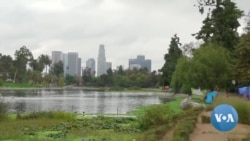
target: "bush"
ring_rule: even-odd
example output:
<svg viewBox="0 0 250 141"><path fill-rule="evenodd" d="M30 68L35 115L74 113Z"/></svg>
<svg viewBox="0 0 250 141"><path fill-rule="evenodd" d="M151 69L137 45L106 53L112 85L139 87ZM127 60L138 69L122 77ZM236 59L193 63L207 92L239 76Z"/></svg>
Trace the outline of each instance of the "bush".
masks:
<svg viewBox="0 0 250 141"><path fill-rule="evenodd" d="M2 101L4 100L0 100L0 120L2 120L6 118L7 118L7 104Z"/></svg>
<svg viewBox="0 0 250 141"><path fill-rule="evenodd" d="M185 111L185 113L179 116L179 118L175 120L179 120L178 121L175 127L173 137L171 140L172 141L187 141L189 140L189 136L193 131L196 125L197 119L198 121L197 116L203 109L204 108L199 107L195 108Z"/></svg>
<svg viewBox="0 0 250 141"><path fill-rule="evenodd" d="M40 111L38 112L32 112L28 114L23 115L19 115L18 113L17 118L20 119L39 119L43 118L56 119L68 119L66 120L74 119L74 118L76 115L72 113L68 113L60 111Z"/></svg>
<svg viewBox="0 0 250 141"><path fill-rule="evenodd" d="M152 127L160 126L166 124L167 124L171 122L173 117L175 113L171 108L169 105L165 104L160 104L162 105L154 105L145 111L145 115L141 116L139 119L139 127L144 130L146 130Z"/></svg>

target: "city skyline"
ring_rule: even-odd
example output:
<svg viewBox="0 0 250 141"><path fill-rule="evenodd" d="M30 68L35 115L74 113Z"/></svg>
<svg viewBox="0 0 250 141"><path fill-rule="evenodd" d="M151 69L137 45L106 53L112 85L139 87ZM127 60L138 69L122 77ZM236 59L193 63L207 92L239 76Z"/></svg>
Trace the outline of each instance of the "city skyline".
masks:
<svg viewBox="0 0 250 141"><path fill-rule="evenodd" d="M121 64L114 68L111 62L106 61L106 58L105 53L106 55L105 49L105 45L100 43L99 48L97 59L95 59L93 58L95 57L89 58L86 60L82 60L80 55L79 57L77 52L72 52L64 53L61 51L52 51L51 55L49 55L50 58L52 62L51 64L54 65L52 64L56 63L60 61L63 61L64 65L64 75L69 74L73 74L72 70L68 70L68 67L72 68L74 66L70 66L74 64L69 64L68 65L69 59L69 55L73 55L75 59L78 58L78 61L72 61L78 63L78 70L79 68L81 69L79 72L79 70L75 73L79 76L81 76L83 70L87 68L89 68L91 71L91 75L98 76L103 75L101 74L106 74L106 71L111 68L112 70L119 69L116 67L121 66L123 66L123 69L132 69L136 68L138 69L146 67L150 73L152 71L151 68L151 59L147 59L146 60L145 55L139 54L138 53L137 58L133 59L134 58L129 58L127 59L128 63L128 67L126 68ZM97 60L101 60L101 63L102 67L105 65L105 68L102 68L101 67L101 72L98 73L98 66L100 62ZM85 64L82 62L86 62ZM77 66L76 65L76 64L73 65Z"/></svg>
<svg viewBox="0 0 250 141"><path fill-rule="evenodd" d="M97 1L87 0L83 1L79 0L74 1L64 0L55 0L51 1L41 0L32 1L28 0L20 1L0 1L1 9L0 18L2 19L0 23L1 34L0 35L1 42L0 49L2 54L11 55L14 59L14 52L24 45L32 52L35 58L42 54L49 54L54 50L60 50L63 52L78 52L84 62L89 58L96 57L98 50L97 46L101 43L106 45L108 51L106 55L107 62L112 62L113 67L121 65L128 69L127 59L142 54L146 56L152 60L152 70L158 70L164 65L164 54L167 53L171 38L176 33L180 38L180 43L185 44L198 41L190 34L196 33L200 30L202 23L207 14L200 14L197 7L193 6L197 4L197 0L190 0L186 1L178 0L161 0L157 2L146 0L139 0L135 1L129 0L119 0ZM248 13L250 1L242 0L233 0L237 5L239 9L244 10L245 14ZM244 20L244 16L240 21L242 26L237 30L242 34L242 29L245 25Z"/></svg>

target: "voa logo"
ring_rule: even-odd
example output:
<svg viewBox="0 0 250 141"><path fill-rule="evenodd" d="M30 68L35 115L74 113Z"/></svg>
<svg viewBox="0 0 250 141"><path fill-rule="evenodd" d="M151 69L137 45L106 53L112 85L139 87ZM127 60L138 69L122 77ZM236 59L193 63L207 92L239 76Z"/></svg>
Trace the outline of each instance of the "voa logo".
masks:
<svg viewBox="0 0 250 141"><path fill-rule="evenodd" d="M224 104L222 104L215 107L210 116L210 121L214 128L221 132L227 132L235 128L238 122L238 114L234 107L230 106L232 105Z"/></svg>
<svg viewBox="0 0 250 141"><path fill-rule="evenodd" d="M214 115L217 122L223 122L221 121L228 122L235 122L232 114L222 115L224 114L216 114Z"/></svg>

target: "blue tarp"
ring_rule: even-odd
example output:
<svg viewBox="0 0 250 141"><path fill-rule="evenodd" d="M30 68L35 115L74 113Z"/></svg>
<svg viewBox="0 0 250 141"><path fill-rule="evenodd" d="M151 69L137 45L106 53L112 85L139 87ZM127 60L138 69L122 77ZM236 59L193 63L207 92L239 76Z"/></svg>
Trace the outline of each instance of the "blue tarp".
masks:
<svg viewBox="0 0 250 141"><path fill-rule="evenodd" d="M248 87L242 87L238 89L239 93L239 95L242 95L247 93L248 89Z"/></svg>
<svg viewBox="0 0 250 141"><path fill-rule="evenodd" d="M205 103L210 104L212 104L215 97L217 96L218 92L216 91L212 91L208 93L207 93L205 101Z"/></svg>
<svg viewBox="0 0 250 141"><path fill-rule="evenodd" d="M246 87L242 87L238 89L239 93L239 95L245 95L249 97L250 97L250 86Z"/></svg>

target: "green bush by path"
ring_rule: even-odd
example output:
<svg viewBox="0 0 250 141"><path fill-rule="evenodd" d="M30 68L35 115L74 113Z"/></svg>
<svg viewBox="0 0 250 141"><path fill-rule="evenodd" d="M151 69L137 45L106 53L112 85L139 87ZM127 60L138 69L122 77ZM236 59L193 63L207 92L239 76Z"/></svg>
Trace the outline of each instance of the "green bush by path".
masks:
<svg viewBox="0 0 250 141"><path fill-rule="evenodd" d="M154 105L150 107L145 111L145 115L144 115L140 117L138 123L139 121L139 127L144 130L146 130L153 127L157 127L162 125L166 125L170 123L171 122L173 117L176 113L175 112L171 107L170 105L166 104L162 104L158 105Z"/></svg>
<svg viewBox="0 0 250 141"><path fill-rule="evenodd" d="M197 107L199 108L194 108L186 111L182 114L178 115L177 119L176 117L175 119L177 123L174 129L174 133L172 138L171 141L189 141L189 136L193 131L195 127L196 121L197 123L197 115L204 109L201 107Z"/></svg>

